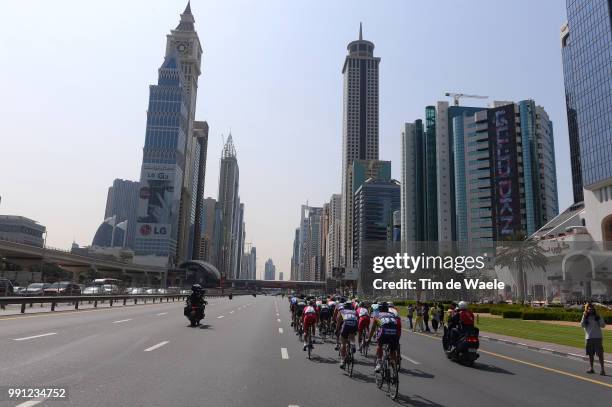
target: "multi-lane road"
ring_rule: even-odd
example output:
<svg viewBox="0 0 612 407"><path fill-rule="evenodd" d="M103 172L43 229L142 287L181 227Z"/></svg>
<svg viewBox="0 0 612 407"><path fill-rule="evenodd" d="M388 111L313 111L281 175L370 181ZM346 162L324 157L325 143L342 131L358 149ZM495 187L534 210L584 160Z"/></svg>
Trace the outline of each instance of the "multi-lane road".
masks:
<svg viewBox="0 0 612 407"><path fill-rule="evenodd" d="M315 345L313 360L308 360L291 328L287 299L244 296L232 299L220 298L210 300L203 326L191 329L182 314L182 303L168 303L18 316L0 317L0 388L66 388L69 396L63 400L7 400L6 395L0 396L0 406L246 406L390 406L398 404L409 406L542 406L610 405L612 398L612 377L587 375L584 362L483 340L481 347L481 357L474 368L464 367L446 360L437 337L403 332L402 339L403 368L400 377L400 396L395 402L374 385L373 361L357 354L354 377L350 379L338 366L337 354L331 343Z"/></svg>

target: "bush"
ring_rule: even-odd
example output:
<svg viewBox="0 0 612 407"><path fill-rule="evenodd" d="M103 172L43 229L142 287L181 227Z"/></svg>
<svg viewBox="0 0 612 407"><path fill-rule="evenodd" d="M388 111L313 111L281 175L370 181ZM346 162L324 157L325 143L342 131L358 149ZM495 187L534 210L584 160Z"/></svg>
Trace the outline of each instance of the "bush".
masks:
<svg viewBox="0 0 612 407"><path fill-rule="evenodd" d="M523 313L521 310L504 310L502 313L503 318L514 319L519 319L522 317Z"/></svg>

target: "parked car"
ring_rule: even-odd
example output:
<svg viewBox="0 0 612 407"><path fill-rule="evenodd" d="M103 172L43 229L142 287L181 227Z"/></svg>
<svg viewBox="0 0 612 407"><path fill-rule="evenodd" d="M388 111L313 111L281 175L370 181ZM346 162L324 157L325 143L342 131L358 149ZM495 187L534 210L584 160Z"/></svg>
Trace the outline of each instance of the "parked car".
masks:
<svg viewBox="0 0 612 407"><path fill-rule="evenodd" d="M133 287L130 293L131 295L135 295L146 294L146 292L147 288L139 287Z"/></svg>
<svg viewBox="0 0 612 407"><path fill-rule="evenodd" d="M52 285L48 283L32 283L28 285L28 286L22 293L22 295L27 296L34 296L43 295L45 289L50 287Z"/></svg>
<svg viewBox="0 0 612 407"><path fill-rule="evenodd" d="M19 286L14 286L13 289L14 290L13 293L15 295L21 295L22 293L26 288L27 287Z"/></svg>
<svg viewBox="0 0 612 407"><path fill-rule="evenodd" d="M166 289L168 294L179 294L180 292L180 288L178 287L169 287Z"/></svg>
<svg viewBox="0 0 612 407"><path fill-rule="evenodd" d="M102 293L106 295L116 295L120 294L120 290L118 286L113 284L105 284L103 285L102 286Z"/></svg>
<svg viewBox="0 0 612 407"><path fill-rule="evenodd" d="M82 292L83 295L101 295L102 293L102 287L98 286L88 286L83 289Z"/></svg>
<svg viewBox="0 0 612 407"><path fill-rule="evenodd" d="M161 288L157 289L157 294L168 294L168 290L164 288Z"/></svg>
<svg viewBox="0 0 612 407"><path fill-rule="evenodd" d="M10 280L6 278L0 278L0 297L5 296L12 296L14 293L14 288Z"/></svg>
<svg viewBox="0 0 612 407"><path fill-rule="evenodd" d="M149 288L145 290L145 294L156 294L157 289L153 288Z"/></svg>
<svg viewBox="0 0 612 407"><path fill-rule="evenodd" d="M55 295L74 296L81 295L81 290L80 286L74 283L67 281L58 282L51 284L51 286L43 290L43 295Z"/></svg>

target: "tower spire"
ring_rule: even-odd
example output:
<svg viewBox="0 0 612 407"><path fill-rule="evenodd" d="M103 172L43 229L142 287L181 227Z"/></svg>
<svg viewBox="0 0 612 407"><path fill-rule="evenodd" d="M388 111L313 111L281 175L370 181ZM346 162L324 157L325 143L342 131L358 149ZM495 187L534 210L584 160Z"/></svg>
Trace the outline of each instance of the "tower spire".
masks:
<svg viewBox="0 0 612 407"><path fill-rule="evenodd" d="M362 22L360 22L359 33L359 39L360 41L363 40L362 29Z"/></svg>
<svg viewBox="0 0 612 407"><path fill-rule="evenodd" d="M181 14L187 14L191 15L192 14L190 6L190 0L189 0L183 13Z"/></svg>
<svg viewBox="0 0 612 407"><path fill-rule="evenodd" d="M194 31L194 24L195 20L193 15L191 11L190 2L189 0L184 11L180 16L180 20L179 24L176 28L176 30L183 31Z"/></svg>

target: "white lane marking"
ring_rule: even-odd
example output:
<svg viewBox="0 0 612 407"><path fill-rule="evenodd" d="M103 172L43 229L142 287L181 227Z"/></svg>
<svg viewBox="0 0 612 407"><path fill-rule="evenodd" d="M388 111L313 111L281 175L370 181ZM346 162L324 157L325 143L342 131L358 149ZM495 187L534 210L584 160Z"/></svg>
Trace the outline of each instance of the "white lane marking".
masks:
<svg viewBox="0 0 612 407"><path fill-rule="evenodd" d="M158 316L166 315L167 313L168 312L164 312L156 314Z"/></svg>
<svg viewBox="0 0 612 407"><path fill-rule="evenodd" d="M220 319L225 317L222 315L218 316L217 319Z"/></svg>
<svg viewBox="0 0 612 407"><path fill-rule="evenodd" d="M284 333L283 328L278 328L279 334L283 334Z"/></svg>
<svg viewBox="0 0 612 407"><path fill-rule="evenodd" d="M43 399L39 399L41 400L30 400L19 404L15 407L31 407L36 405L45 400Z"/></svg>
<svg viewBox="0 0 612 407"><path fill-rule="evenodd" d="M234 313L234 312L233 310L228 313L232 314Z"/></svg>
<svg viewBox="0 0 612 407"><path fill-rule="evenodd" d="M111 323L116 324L126 322L133 320L131 319L124 319L122 320L114 321Z"/></svg>
<svg viewBox="0 0 612 407"><path fill-rule="evenodd" d="M288 407L299 407L299 405L288 405Z"/></svg>
<svg viewBox="0 0 612 407"><path fill-rule="evenodd" d="M159 343L144 350L145 352L149 352L157 349L163 346L164 346L170 342L168 341L164 341Z"/></svg>
<svg viewBox="0 0 612 407"><path fill-rule="evenodd" d="M277 319L277 320L280 324L281 320L281 319Z"/></svg>
<svg viewBox="0 0 612 407"><path fill-rule="evenodd" d="M289 359L289 357L288 353L287 348L283 348L285 347L281 348L281 353L282 359Z"/></svg>
<svg viewBox="0 0 612 407"><path fill-rule="evenodd" d="M414 360L402 354L401 355L402 359L406 360L416 365L418 365L421 363L419 362Z"/></svg>
<svg viewBox="0 0 612 407"><path fill-rule="evenodd" d="M276 315L277 316L281 315L277 312Z"/></svg>
<svg viewBox="0 0 612 407"><path fill-rule="evenodd" d="M57 334L53 332L49 333L48 333L37 335L26 337L13 339L16 341L20 341L32 339L48 336L55 335Z"/></svg>

